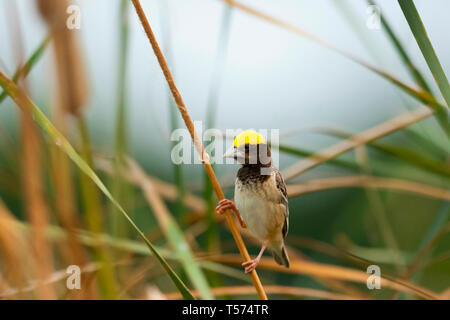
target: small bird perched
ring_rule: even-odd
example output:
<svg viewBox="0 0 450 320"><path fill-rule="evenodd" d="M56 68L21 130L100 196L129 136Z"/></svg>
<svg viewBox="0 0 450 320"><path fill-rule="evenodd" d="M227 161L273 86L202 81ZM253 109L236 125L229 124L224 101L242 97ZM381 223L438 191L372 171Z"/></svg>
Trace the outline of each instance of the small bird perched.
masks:
<svg viewBox="0 0 450 320"><path fill-rule="evenodd" d="M285 183L279 171L273 166L270 149L262 135L255 132L247 130L238 135L234 140L232 150L224 154L224 158L232 158L242 165L237 174L235 185L235 204L227 199L221 200L216 208L217 213L222 214L228 209L232 210L236 215L242 227L247 227L251 234L262 242L262 247L257 257L242 264L247 274L256 268L266 248L270 249L275 260L279 264L289 268L289 259L285 248L284 241L288 232L288 220L289 216L288 201Z"/></svg>

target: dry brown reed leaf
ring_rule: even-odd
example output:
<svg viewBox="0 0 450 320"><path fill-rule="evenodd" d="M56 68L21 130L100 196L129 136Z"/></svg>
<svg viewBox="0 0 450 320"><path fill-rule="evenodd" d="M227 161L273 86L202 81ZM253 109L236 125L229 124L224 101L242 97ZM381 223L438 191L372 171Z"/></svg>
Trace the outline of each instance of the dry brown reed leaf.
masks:
<svg viewBox="0 0 450 320"><path fill-rule="evenodd" d="M161 196L165 199L171 201L176 201L178 197L178 190L176 186L172 184L159 179L153 176L146 175L146 177L151 183ZM184 205L189 209L195 212L200 212L204 213L206 210L206 204L204 200L200 197L198 197L188 192L183 196ZM113 173L113 163L109 160L102 157L95 157L95 167L108 173L111 174ZM132 177L129 168L127 169L122 169L121 173L128 182L136 185L136 181Z"/></svg>
<svg viewBox="0 0 450 320"><path fill-rule="evenodd" d="M49 225L50 219L49 210L43 196L43 191L40 166L41 162L37 160L40 156L40 152L37 144L35 144L37 137L32 134L27 134L24 140L28 141L24 145L22 169L23 169L23 181L25 189L26 204L26 208L29 220L33 226L32 241L36 258L39 262L36 266L39 279L47 278L53 271L53 254L51 246L45 237L44 232L45 228ZM44 286L40 288L40 296L44 299L50 299L57 298L52 286ZM27 124L23 126L25 130L29 130L35 124L28 122L32 120L27 118Z"/></svg>
<svg viewBox="0 0 450 320"><path fill-rule="evenodd" d="M307 181L296 184L287 184L288 196L291 198L305 194L333 188L365 187L381 189L389 189L419 194L425 196L446 200L450 200L450 190L445 189L402 179L384 178L373 176L362 175L360 176L351 176L327 178ZM163 198L169 201L176 201L178 192L176 186L152 176L146 176L158 191ZM183 202L185 206L198 214L204 215L206 208L205 201L200 197L187 193ZM99 158L96 162L96 167L111 174L112 166L110 161ZM123 172L124 177L131 183L136 184L130 177L130 172Z"/></svg>
<svg viewBox="0 0 450 320"><path fill-rule="evenodd" d="M44 279L38 280L34 280L30 281L25 287L19 288L10 288L5 292L0 294L0 298L11 298L21 294L38 290L42 287L53 285L60 282L68 277L67 271L65 268L60 270L54 271L51 275ZM89 263L86 265L81 267L80 270L82 274L91 273L98 271L101 267L101 265L96 263ZM78 291L78 296L75 296L75 298L79 298L82 293Z"/></svg>
<svg viewBox="0 0 450 320"><path fill-rule="evenodd" d="M339 188L360 187L364 187L380 189L389 189L414 193L438 199L450 200L450 190L443 189L428 185L406 180L389 178L383 178L372 176L362 175L360 176L351 176L327 178L307 181L297 184L293 184L287 185L288 196L292 197L328 189Z"/></svg>
<svg viewBox="0 0 450 320"><path fill-rule="evenodd" d="M149 272L154 266L147 263L145 265L141 266L140 266L131 272L129 276L128 274L125 281L124 280L125 285L124 286L121 290L118 295L118 299L123 299L130 290L137 285L145 282L145 278Z"/></svg>
<svg viewBox="0 0 450 320"><path fill-rule="evenodd" d="M224 199L224 195L210 162L201 140L196 131L187 109L181 96L176 86L172 75L162 52L145 14L142 8L139 0L131 0L134 6L137 14L149 40L155 55L163 72L173 97L176 103L181 115L190 134L195 147L199 155L209 179L217 196L218 200ZM225 214L225 215L235 241L241 254L245 261L250 260L250 257L231 213L228 209ZM263 287L256 271L254 269L250 274L251 278L260 298L266 300L267 298Z"/></svg>
<svg viewBox="0 0 450 320"><path fill-rule="evenodd" d="M6 291L10 289L10 285L7 280L3 277L2 273L0 271L0 296L1 294L1 293Z"/></svg>
<svg viewBox="0 0 450 320"><path fill-rule="evenodd" d="M191 225L186 229L185 234L186 240L190 246L193 250L193 251L197 251L201 250L201 248L196 238L207 231L208 226L205 221L200 221L196 223L194 223Z"/></svg>
<svg viewBox="0 0 450 320"><path fill-rule="evenodd" d="M339 266L331 265L308 261L300 260L292 260L290 268L288 269L278 265L272 259L266 258L262 258L258 267L262 269L286 273L297 274L302 274L325 278L336 279L366 284L368 276L366 272ZM401 279L394 278L388 279L385 277L381 277L381 287L387 288L385 287L413 294L424 299L439 299L439 295L430 290ZM223 254L223 255L206 258L211 261L229 264L235 264L240 265L240 261L238 256L231 254Z"/></svg>
<svg viewBox="0 0 450 320"><path fill-rule="evenodd" d="M48 224L50 217L43 190L44 183L42 177L42 148L37 129L29 113L20 113L20 137L22 142L21 147L20 168L22 187L24 193L26 213L33 227L33 235L32 243L34 247L34 254L40 263L36 265L36 270L39 278L43 279L53 272L53 258L51 246L46 240L43 234L43 230ZM22 35L17 7L15 2L9 2L7 18L10 19L11 32L14 36L14 42L11 47L15 49L14 54L17 58L18 65L23 65L23 49ZM39 296L44 299L51 299L55 297L55 292L53 286L46 286L39 289ZM26 92L28 90L27 81L23 78L20 84Z"/></svg>
<svg viewBox="0 0 450 320"><path fill-rule="evenodd" d="M327 278L322 277L312 276L313 279L324 286L333 290L334 291L338 292L355 297L356 298L365 299L369 298L367 294L354 286L353 286L346 282L340 280ZM288 252L291 259L299 261L309 261L313 262L313 260L311 259L296 248L295 248L287 244L286 248ZM259 244L258 240L256 240L255 243Z"/></svg>
<svg viewBox="0 0 450 320"><path fill-rule="evenodd" d="M37 0L38 7L42 16L47 23L53 43L58 75L58 82L61 105L66 111L78 116L87 99L87 85L83 61L81 54L77 37L77 31L68 29L66 23L68 16L66 12L71 2L66 0Z"/></svg>
<svg viewBox="0 0 450 320"><path fill-rule="evenodd" d="M147 177L144 171L140 168L138 164L129 157L127 160L131 178L140 186L145 198L151 207L160 227L163 231L166 237L173 248L179 255L185 257L182 259L184 267L189 278L195 287L203 291L202 298L212 298L206 278L201 272L199 267L194 259L191 249L183 239L185 232L183 233L176 223L158 192L158 191ZM183 245L183 249L180 251L180 241Z"/></svg>
<svg viewBox="0 0 450 320"><path fill-rule="evenodd" d="M398 179L387 179L368 176L358 176L354 177L343 177L324 179L325 184L321 183L323 180L311 181L311 185L307 182L300 184L288 185L288 193L290 197L294 197L300 194L311 192L333 187L362 186L368 185L372 187L389 188L418 193L435 197L447 199L448 195L448 191L442 189L425 186L423 189L421 184L412 183ZM169 200L175 200L177 196L177 188L171 184L160 180L156 178L147 176L147 177L162 196ZM186 205L195 211L197 219L202 217L205 213L205 207L203 199L192 195L193 202L187 201ZM341 258L344 254L330 246L317 248L314 244L307 247ZM342 287L342 283L326 281L324 284L347 291L352 291L351 294L356 297L362 297L361 293L357 290L352 290L355 288ZM97 167L107 171L111 171L111 163L104 159L99 158L96 162ZM259 243L245 228L240 232L255 244ZM353 262L358 262L358 265L366 265L367 262L361 263L361 259L352 255L351 258L348 253L346 259ZM129 171L123 173L130 183L136 184ZM214 216L219 222L225 220L220 216ZM296 253L296 249L290 248L290 252ZM314 277L320 282L322 277ZM303 260L307 259L302 257Z"/></svg>
<svg viewBox="0 0 450 320"><path fill-rule="evenodd" d="M31 257L33 256L33 252L26 237L18 227L17 220L8 210L0 199L0 256L5 268L4 273L10 284L18 288L22 288L25 284L28 276L26 268L32 265ZM0 297L2 296L2 292L0 292Z"/></svg>
<svg viewBox="0 0 450 320"><path fill-rule="evenodd" d="M290 296L319 298L333 300L361 300L360 297L351 296L333 292L308 288L287 286L275 285L266 285L265 288L267 293L272 294L286 295ZM238 295L250 295L254 294L254 287L250 286L232 286L230 287L224 287L212 288L213 294L217 296L225 295L229 295L233 296ZM164 294L167 299L172 300L180 299L181 295L177 292L173 292ZM197 297L199 294L196 290L192 291L193 295Z"/></svg>
<svg viewBox="0 0 450 320"><path fill-rule="evenodd" d="M56 217L58 221L68 232L67 243L60 243L60 250L63 257L66 262L74 263L79 265L83 265L87 263L87 257L84 248L78 243L77 239L76 232L82 225L77 215L77 210L75 204L74 187L72 181L71 169L69 160L66 155L56 148L51 148L50 153L51 169L50 171L54 185L55 190L53 199L57 215Z"/></svg>
<svg viewBox="0 0 450 320"><path fill-rule="evenodd" d="M48 27L50 36L53 41L55 62L57 75L57 81L54 86L59 88L53 91L57 96L55 104L57 105L52 115L56 126L63 134L68 131L67 112L79 117L82 108L87 98L87 87L82 58L78 42L76 30L68 30L66 23L68 16L66 11L71 2L66 0L57 1L47 0L37 0L39 10ZM75 232L81 225L77 212L70 163L68 157L60 150L56 148L50 148L51 173L55 191L54 199L58 220L69 233L68 242L60 244L60 250L65 261L82 265L87 263L86 253L76 240Z"/></svg>
<svg viewBox="0 0 450 320"><path fill-rule="evenodd" d="M169 200L175 200L177 196L177 188L173 185L153 177L147 176L147 177L162 196ZM186 205L195 211L196 217L195 221L204 216L205 212L205 207L203 199L192 195L193 201L187 201ZM324 284L342 291L347 291L356 297L363 297L360 291L353 288L349 288L348 286L343 286L342 282L334 281L323 281L323 279L319 277L314 277L319 281L323 282ZM102 158L98 158L96 161L96 166L101 169L111 173L111 162ZM296 196L298 192L308 191L310 188L303 189L301 184L297 185L291 185L293 189L291 191L288 184L288 193L291 193L290 196ZM324 252L322 247L320 251L342 259L342 255L333 248L327 247ZM242 229L240 232L254 244L259 244L258 240L254 239L247 229ZM125 171L124 175L130 183L137 184L135 179L134 179L129 171ZM220 222L225 221L222 217L218 215L214 217ZM299 253L293 248L288 249L293 255L295 258L295 253ZM381 184L385 187L392 187L384 184ZM197 251L197 257L202 256ZM308 259L304 257L300 257L304 260ZM352 262L356 259L360 262L355 256ZM403 183L403 180L399 180Z"/></svg>
<svg viewBox="0 0 450 320"><path fill-rule="evenodd" d="M289 236L289 243L294 244L299 247L309 249L321 253L325 254L331 257L334 257L339 259L343 259L359 267L366 267L372 263L372 262L356 256L344 250L339 247L336 247L328 243L318 240L311 238L304 237L293 235Z"/></svg>
<svg viewBox="0 0 450 320"><path fill-rule="evenodd" d="M128 165L130 169L130 177L136 184L140 186L143 192L146 199L151 206L161 228L166 232L168 232L170 222L169 220L171 216L167 208L161 198L159 194L151 182L147 178L146 174L142 170L132 159L128 159Z"/></svg>
<svg viewBox="0 0 450 320"><path fill-rule="evenodd" d="M427 118L432 115L435 111L423 106L416 110L400 115L381 124L355 135L317 153L305 158L284 170L281 172L286 181L290 180L307 171L338 156L355 148L368 143L413 124L419 121Z"/></svg>
<svg viewBox="0 0 450 320"><path fill-rule="evenodd" d="M178 192L176 186L151 176L148 177L154 186L158 191L159 194L164 198L170 201L176 201ZM202 198L189 193L186 193L183 198L185 206L189 209L195 212L206 212L206 206L205 202Z"/></svg>

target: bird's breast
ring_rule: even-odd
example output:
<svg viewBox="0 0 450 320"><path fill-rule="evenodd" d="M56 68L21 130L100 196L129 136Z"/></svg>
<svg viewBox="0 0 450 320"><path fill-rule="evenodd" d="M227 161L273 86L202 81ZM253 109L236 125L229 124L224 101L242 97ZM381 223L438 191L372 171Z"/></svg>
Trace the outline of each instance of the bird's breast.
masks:
<svg viewBox="0 0 450 320"><path fill-rule="evenodd" d="M281 235L281 229L284 222L284 214L281 210L278 200L278 192L270 184L270 179L266 182L259 184L253 184L243 183L237 178L235 186L235 202L238 210L249 231L256 237L262 241L271 241L277 238Z"/></svg>

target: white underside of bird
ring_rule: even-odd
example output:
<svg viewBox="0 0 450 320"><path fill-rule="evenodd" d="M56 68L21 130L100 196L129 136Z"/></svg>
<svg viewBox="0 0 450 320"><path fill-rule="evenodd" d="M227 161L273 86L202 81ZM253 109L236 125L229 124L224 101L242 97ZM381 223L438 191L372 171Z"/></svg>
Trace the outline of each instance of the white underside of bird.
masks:
<svg viewBox="0 0 450 320"><path fill-rule="evenodd" d="M244 184L237 178L235 184L235 203L243 221L252 235L258 239L271 250L276 261L280 264L288 266L289 262L284 247L284 243L283 226L287 221L288 210L282 200L282 195L277 187L275 175L276 173L272 172L271 176L266 180L262 182L263 187L252 184Z"/></svg>

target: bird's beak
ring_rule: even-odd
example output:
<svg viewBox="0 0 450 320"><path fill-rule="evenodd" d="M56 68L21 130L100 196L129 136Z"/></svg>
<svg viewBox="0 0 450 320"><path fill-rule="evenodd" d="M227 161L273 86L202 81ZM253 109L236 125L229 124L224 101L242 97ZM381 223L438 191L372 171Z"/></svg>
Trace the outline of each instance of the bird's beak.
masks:
<svg viewBox="0 0 450 320"><path fill-rule="evenodd" d="M246 159L242 153L239 149L232 147L231 148L227 150L225 154L224 153L223 158L232 158L238 160Z"/></svg>

